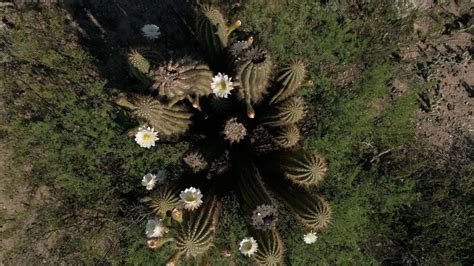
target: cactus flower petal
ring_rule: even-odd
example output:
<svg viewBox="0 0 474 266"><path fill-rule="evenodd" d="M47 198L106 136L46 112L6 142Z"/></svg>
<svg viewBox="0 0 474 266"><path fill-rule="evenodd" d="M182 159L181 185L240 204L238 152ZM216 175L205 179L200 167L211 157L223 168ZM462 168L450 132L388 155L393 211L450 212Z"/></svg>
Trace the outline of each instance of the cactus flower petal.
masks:
<svg viewBox="0 0 474 266"><path fill-rule="evenodd" d="M151 219L147 221L145 233L148 238L155 238L163 236L166 233L167 229L164 225L161 219Z"/></svg>
<svg viewBox="0 0 474 266"><path fill-rule="evenodd" d="M146 190L152 190L155 186L157 182L157 176L153 174L149 173L144 176L143 177L142 181L142 185L146 187Z"/></svg>

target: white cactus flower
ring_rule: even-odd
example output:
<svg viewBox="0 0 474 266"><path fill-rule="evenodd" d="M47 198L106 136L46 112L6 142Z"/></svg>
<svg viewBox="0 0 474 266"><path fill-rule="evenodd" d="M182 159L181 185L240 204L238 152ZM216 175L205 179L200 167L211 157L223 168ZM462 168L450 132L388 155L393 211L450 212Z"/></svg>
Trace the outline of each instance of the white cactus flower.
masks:
<svg viewBox="0 0 474 266"><path fill-rule="evenodd" d="M239 251L243 254L250 257L252 255L258 250L258 245L256 241L253 237L247 237L242 240L239 245Z"/></svg>
<svg viewBox="0 0 474 266"><path fill-rule="evenodd" d="M226 98L231 94L231 90L233 90L234 89L232 80L228 76L224 74L218 73L217 75L213 77L211 85L211 88L213 92L217 97Z"/></svg>
<svg viewBox="0 0 474 266"><path fill-rule="evenodd" d="M141 28L142 34L145 38L150 39L158 39L161 35L160 29L157 25L151 24L146 24Z"/></svg>
<svg viewBox="0 0 474 266"><path fill-rule="evenodd" d="M148 238L155 238L163 236L167 231L167 229L161 220L162 219L151 219L147 221L145 233Z"/></svg>
<svg viewBox="0 0 474 266"><path fill-rule="evenodd" d="M196 209L203 203L202 198L203 196L200 190L193 187L189 187L191 188L188 188L183 191L181 191L180 196L181 199L184 204L184 208L191 211Z"/></svg>
<svg viewBox="0 0 474 266"><path fill-rule="evenodd" d="M160 139L157 136L157 132L155 132L153 128L148 127L146 128L139 128L139 129L135 136L135 140L141 147L145 148L149 148L153 146L155 146L155 142Z"/></svg>
<svg viewBox="0 0 474 266"><path fill-rule="evenodd" d="M143 177L142 181L142 185L146 187L146 190L152 190L155 186L157 182L157 176L151 173L149 173L144 176Z"/></svg>
<svg viewBox="0 0 474 266"><path fill-rule="evenodd" d="M243 51L249 48L249 43L246 41L236 41L232 46L233 50L238 54L239 54Z"/></svg>
<svg viewBox="0 0 474 266"><path fill-rule="evenodd" d="M313 232L308 232L310 233L305 234L303 238L305 243L308 244L312 244L316 242L318 238L318 236Z"/></svg>

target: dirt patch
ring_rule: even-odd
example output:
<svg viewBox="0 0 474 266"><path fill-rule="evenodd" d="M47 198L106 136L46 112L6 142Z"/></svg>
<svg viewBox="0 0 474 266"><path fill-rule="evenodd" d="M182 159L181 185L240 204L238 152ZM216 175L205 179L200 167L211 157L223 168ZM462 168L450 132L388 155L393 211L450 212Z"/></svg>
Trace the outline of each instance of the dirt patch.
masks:
<svg viewBox="0 0 474 266"><path fill-rule="evenodd" d="M447 36L422 44L418 44L418 51L425 59L419 67L424 68L418 75L432 85L419 97L423 110L419 111L417 115L418 121L416 127L417 136L429 143L429 150L438 160L440 167L445 167L469 162L470 158L469 150L472 150L472 144L474 140L474 74L474 67L472 56L474 49L474 40L472 34L459 32L453 35Z"/></svg>

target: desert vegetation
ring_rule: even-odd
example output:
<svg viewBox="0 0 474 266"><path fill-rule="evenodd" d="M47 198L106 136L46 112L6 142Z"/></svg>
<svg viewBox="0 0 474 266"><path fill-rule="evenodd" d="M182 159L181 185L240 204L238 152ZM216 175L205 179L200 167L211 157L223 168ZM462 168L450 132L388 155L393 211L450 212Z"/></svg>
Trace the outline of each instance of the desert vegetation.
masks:
<svg viewBox="0 0 474 266"><path fill-rule="evenodd" d="M2 182L2 262L6 265L58 264L205 265L447 264L469 264L473 263L472 148L472 9L470 1L446 1L442 3L427 1L255 1L142 1L67 1L63 3L18 3L1 5L0 43Z"/></svg>

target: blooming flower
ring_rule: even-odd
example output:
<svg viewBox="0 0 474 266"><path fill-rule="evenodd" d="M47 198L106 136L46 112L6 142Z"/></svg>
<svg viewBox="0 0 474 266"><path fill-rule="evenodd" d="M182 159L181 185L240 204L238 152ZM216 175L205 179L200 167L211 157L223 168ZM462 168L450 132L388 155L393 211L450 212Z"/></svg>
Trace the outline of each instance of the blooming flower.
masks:
<svg viewBox="0 0 474 266"><path fill-rule="evenodd" d="M148 127L146 128L139 128L139 131L137 132L135 136L135 140L141 147L146 148L150 148L151 146L155 146L155 142L160 139L157 136L157 132L155 132L153 128Z"/></svg>
<svg viewBox="0 0 474 266"><path fill-rule="evenodd" d="M167 230L163 223L160 219L151 219L147 221L145 233L148 238L155 238L163 236L163 234L165 234Z"/></svg>
<svg viewBox="0 0 474 266"><path fill-rule="evenodd" d="M318 237L315 232L310 232L306 234L305 234L303 238L305 243L307 244L311 244L315 243Z"/></svg>
<svg viewBox="0 0 474 266"><path fill-rule="evenodd" d="M247 237L249 238L244 238L240 243L239 251L243 254L250 257L252 255L257 251L258 247L258 245L256 241L253 237Z"/></svg>
<svg viewBox="0 0 474 266"><path fill-rule="evenodd" d="M200 190L193 187L191 187L186 189L180 193L180 197L184 204L184 208L191 211L198 208L203 202L202 199L203 196Z"/></svg>
<svg viewBox="0 0 474 266"><path fill-rule="evenodd" d="M151 190L155 187L157 180L157 176L150 173L149 173L144 176L143 177L142 181L142 185L146 187L147 190Z"/></svg>
<svg viewBox="0 0 474 266"><path fill-rule="evenodd" d="M145 38L150 39L158 39L161 35L160 29L157 25L151 24L146 24L141 28L142 34Z"/></svg>
<svg viewBox="0 0 474 266"><path fill-rule="evenodd" d="M217 75L213 77L211 85L212 90L215 95L222 98L227 98L229 94L230 96L230 91L234 89L233 84L233 83L230 78L226 75L219 73Z"/></svg>
<svg viewBox="0 0 474 266"><path fill-rule="evenodd" d="M246 41L239 41L235 42L232 46L233 50L238 54L239 54L244 50L249 48L249 43Z"/></svg>

